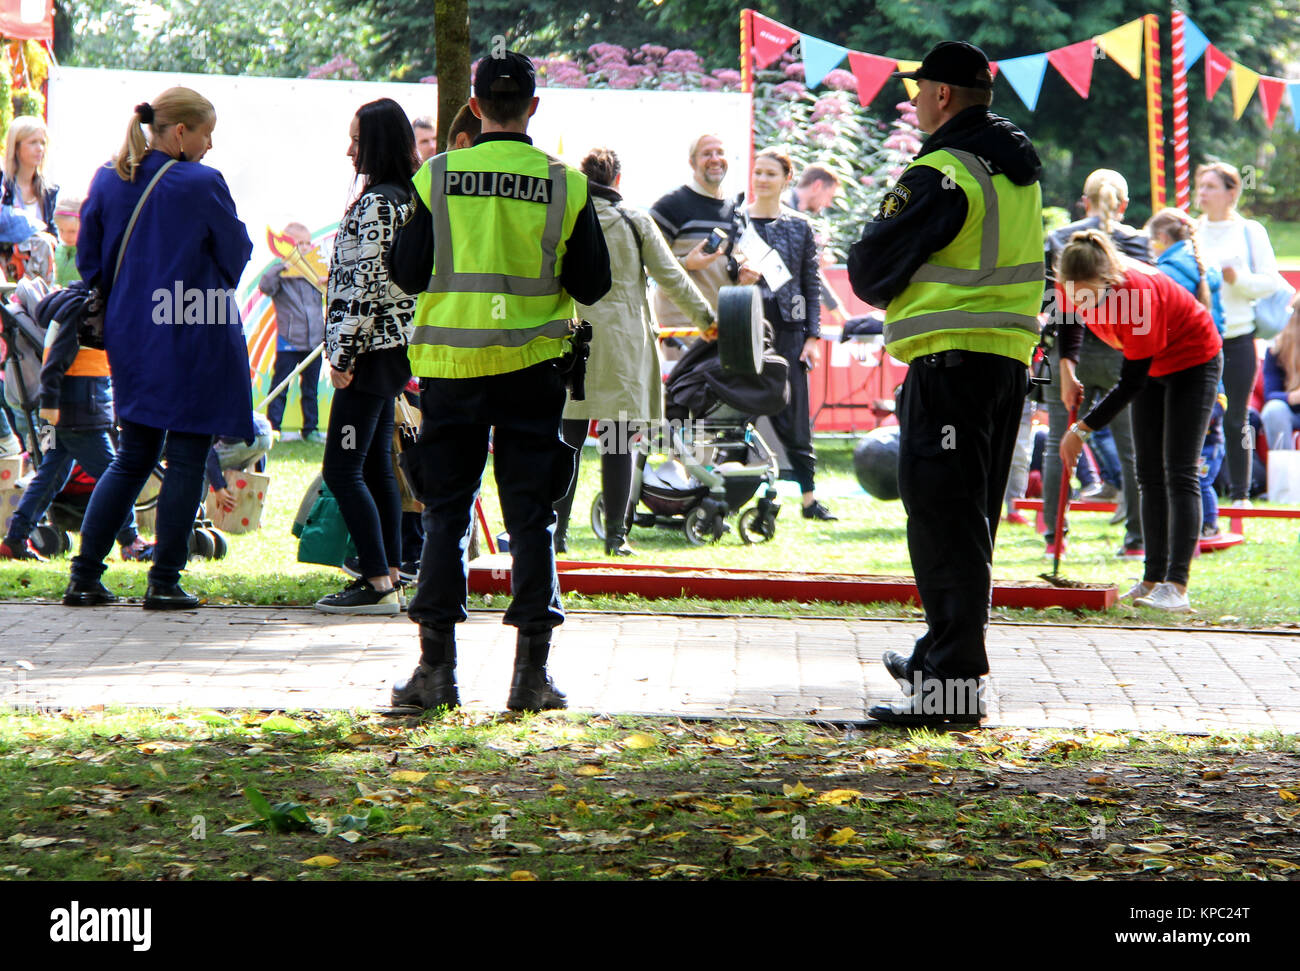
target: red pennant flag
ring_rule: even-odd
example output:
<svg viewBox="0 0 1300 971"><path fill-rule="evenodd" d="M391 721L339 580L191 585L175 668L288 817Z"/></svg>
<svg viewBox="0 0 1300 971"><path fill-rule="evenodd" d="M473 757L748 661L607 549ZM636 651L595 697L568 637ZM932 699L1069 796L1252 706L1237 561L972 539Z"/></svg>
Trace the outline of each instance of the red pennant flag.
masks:
<svg viewBox="0 0 1300 971"><path fill-rule="evenodd" d="M853 51L849 51L848 58L850 69L857 81L859 103L866 108L878 93L897 65L896 60L881 56Z"/></svg>
<svg viewBox="0 0 1300 971"><path fill-rule="evenodd" d="M1232 66L1232 60L1211 44L1207 48L1205 53L1206 87L1206 94L1207 100L1212 100L1226 78Z"/></svg>
<svg viewBox="0 0 1300 971"><path fill-rule="evenodd" d="M1272 128L1284 93L1286 89L1286 80L1268 77L1260 77L1257 90L1262 104L1268 125Z"/></svg>
<svg viewBox="0 0 1300 971"><path fill-rule="evenodd" d="M990 63L990 69L992 78L995 80L997 76L999 68L998 62L994 61Z"/></svg>
<svg viewBox="0 0 1300 971"><path fill-rule="evenodd" d="M1048 52L1047 56L1049 61L1082 98L1087 99L1089 95L1090 85L1094 62L1094 42L1090 39Z"/></svg>
<svg viewBox="0 0 1300 971"><path fill-rule="evenodd" d="M753 28L754 32L753 45L756 68L763 69L775 61L799 39L799 33L788 28L757 13L753 13Z"/></svg>

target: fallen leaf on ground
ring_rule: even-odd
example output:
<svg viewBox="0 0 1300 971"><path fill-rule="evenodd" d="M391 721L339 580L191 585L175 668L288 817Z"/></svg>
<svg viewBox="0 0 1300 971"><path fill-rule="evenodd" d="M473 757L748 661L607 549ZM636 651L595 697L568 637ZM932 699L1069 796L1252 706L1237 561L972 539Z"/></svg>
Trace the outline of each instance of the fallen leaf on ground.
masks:
<svg viewBox="0 0 1300 971"><path fill-rule="evenodd" d="M654 737L643 733L634 733L624 738L621 743L624 748L628 749L637 750L646 749L654 747L657 743Z"/></svg>
<svg viewBox="0 0 1300 971"><path fill-rule="evenodd" d="M328 855L317 855L302 861L302 865L314 867L326 868L330 868L338 865L340 861L336 858Z"/></svg>
<svg viewBox="0 0 1300 971"><path fill-rule="evenodd" d="M428 774L428 772L423 771L401 770L391 774L392 781L403 783L417 783L423 780Z"/></svg>

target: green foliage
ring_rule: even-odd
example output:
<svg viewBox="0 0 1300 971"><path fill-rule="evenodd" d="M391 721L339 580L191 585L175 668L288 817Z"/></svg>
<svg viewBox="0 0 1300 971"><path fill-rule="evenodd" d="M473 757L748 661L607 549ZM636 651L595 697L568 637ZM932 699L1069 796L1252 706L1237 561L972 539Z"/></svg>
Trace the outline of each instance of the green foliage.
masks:
<svg viewBox="0 0 1300 971"><path fill-rule="evenodd" d="M311 824L305 807L297 802L287 801L272 805L258 790L252 787L246 787L243 791L249 803L271 832L284 833L310 830Z"/></svg>

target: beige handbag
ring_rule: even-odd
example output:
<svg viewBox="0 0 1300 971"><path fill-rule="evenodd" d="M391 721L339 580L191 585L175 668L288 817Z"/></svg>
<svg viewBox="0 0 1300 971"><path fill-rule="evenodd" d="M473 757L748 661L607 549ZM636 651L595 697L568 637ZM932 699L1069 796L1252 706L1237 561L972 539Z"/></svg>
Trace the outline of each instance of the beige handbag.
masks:
<svg viewBox="0 0 1300 971"><path fill-rule="evenodd" d="M395 401L395 423L393 441L393 465L400 492L403 512L421 512L424 507L415 497L399 461L399 456L407 444L412 444L418 439L420 431L419 413L406 402L404 394L399 394Z"/></svg>

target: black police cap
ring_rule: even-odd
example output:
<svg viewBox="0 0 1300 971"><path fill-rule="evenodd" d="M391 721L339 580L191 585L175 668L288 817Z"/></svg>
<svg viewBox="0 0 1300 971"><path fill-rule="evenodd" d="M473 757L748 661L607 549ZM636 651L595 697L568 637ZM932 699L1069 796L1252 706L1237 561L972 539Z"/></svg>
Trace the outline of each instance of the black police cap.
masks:
<svg viewBox="0 0 1300 971"><path fill-rule="evenodd" d="M977 47L966 42L946 41L938 44L926 55L919 68L910 72L894 72L891 77L914 80L927 80L956 86L986 90L992 90L990 65L986 55Z"/></svg>
<svg viewBox="0 0 1300 971"><path fill-rule="evenodd" d="M528 57L513 51L506 51L500 56L491 55L479 60L474 79L474 95L480 99L489 100L498 97L533 96L536 87L535 72L532 62Z"/></svg>

